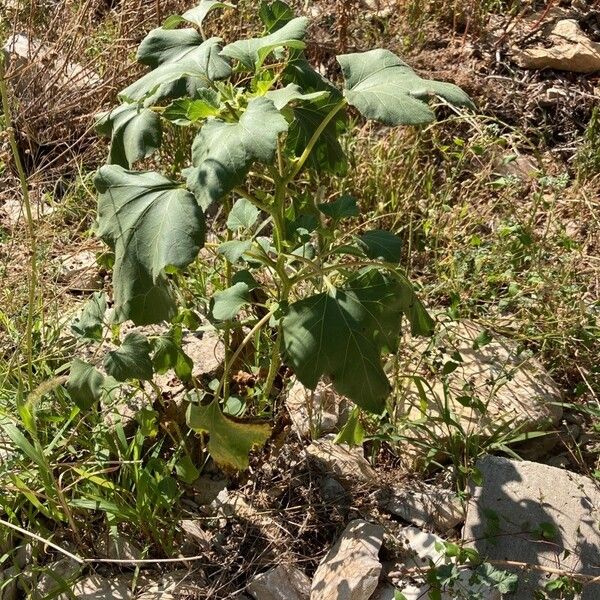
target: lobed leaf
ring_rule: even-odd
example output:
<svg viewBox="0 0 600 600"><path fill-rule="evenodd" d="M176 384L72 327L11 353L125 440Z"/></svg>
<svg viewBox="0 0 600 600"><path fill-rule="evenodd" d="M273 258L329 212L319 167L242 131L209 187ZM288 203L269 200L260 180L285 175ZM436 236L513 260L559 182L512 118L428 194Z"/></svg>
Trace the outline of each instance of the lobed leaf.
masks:
<svg viewBox="0 0 600 600"><path fill-rule="evenodd" d="M356 199L348 194L344 194L332 202L318 204L317 206L320 211L327 216L335 220L337 220L348 217L354 217L359 215L359 212Z"/></svg>
<svg viewBox="0 0 600 600"><path fill-rule="evenodd" d="M287 131L288 123L275 107L271 100L262 97L252 99L237 123L228 123L219 119L209 119L200 130L194 141L192 148L192 161L194 166L187 171L188 187L194 191L202 207L206 209L212 202L219 200L242 182L253 162L258 161L270 165L274 160L279 134Z"/></svg>
<svg viewBox="0 0 600 600"><path fill-rule="evenodd" d="M248 455L252 450L263 446L270 436L271 429L269 424L242 420L227 416L222 413L217 400L213 400L208 406L190 404L187 415L187 421L190 428L199 432L206 432L209 436L208 449L214 461L224 469L242 471L248 468L249 464Z"/></svg>
<svg viewBox="0 0 600 600"><path fill-rule="evenodd" d="M107 373L113 377L118 381L125 381L129 379L151 380L153 376L153 368L150 356L151 348L150 344L145 336L137 332L132 332L127 334L122 343L117 349L108 353L105 358L104 363Z"/></svg>
<svg viewBox="0 0 600 600"><path fill-rule="evenodd" d="M234 204L229 213L226 223L227 227L232 231L243 229L249 230L256 222L259 215L259 211L251 202L244 198L239 198Z"/></svg>
<svg viewBox="0 0 600 600"><path fill-rule="evenodd" d="M72 330L78 335L86 339L98 341L102 341L103 326L103 322L107 307L105 292L95 292L92 296L85 304L79 316L74 321L71 326Z"/></svg>
<svg viewBox="0 0 600 600"><path fill-rule="evenodd" d="M91 365L77 358L71 362L70 369L70 374L66 384L67 389L71 398L81 410L88 410L97 402L112 395L118 384L112 377L107 377Z"/></svg>
<svg viewBox="0 0 600 600"><path fill-rule="evenodd" d="M371 230L365 232L359 236L360 244L368 257L374 259L380 259L387 262L398 263L400 262L402 250L402 240L396 235L391 232L384 230Z"/></svg>
<svg viewBox="0 0 600 600"><path fill-rule="evenodd" d="M267 33L271 33L280 29L294 18L294 13L290 6L285 2L281 0L275 0L272 2L268 2L264 0L260 4L258 12L259 17L265 26Z"/></svg>
<svg viewBox="0 0 600 600"><path fill-rule="evenodd" d="M108 112L100 114L97 118L96 129L100 134L111 138L108 164L115 164L128 168L137 161L148 157L160 146L162 133L159 114L147 108L141 107L137 104L126 103Z"/></svg>
<svg viewBox="0 0 600 600"><path fill-rule="evenodd" d="M250 289L247 283L240 281L230 287L218 292L214 293L211 312L213 317L217 320L224 321L231 320L235 318L242 307L250 301Z"/></svg>
<svg viewBox="0 0 600 600"><path fill-rule="evenodd" d="M234 8L234 5L228 2L223 2L216 0L202 0L199 5L184 12L181 19L194 24L201 28L204 20L209 13L215 9L220 8Z"/></svg>
<svg viewBox="0 0 600 600"><path fill-rule="evenodd" d="M473 103L465 92L456 85L423 79L419 76L403 61L389 50L376 49L367 52L342 55L336 57L342 68L345 84L344 94L350 104L358 109L365 118L376 120L389 125L414 125L432 122L436 117L426 102L434 95L439 95L453 105L473 107Z"/></svg>
<svg viewBox="0 0 600 600"><path fill-rule="evenodd" d="M153 341L154 353L152 359L152 364L155 372L159 374L165 374L169 369L173 369L176 375L183 381L187 381L191 379L193 366L193 361L183 350L180 345L175 341L171 335L161 335Z"/></svg>
<svg viewBox="0 0 600 600"><path fill-rule="evenodd" d="M170 319L176 314L176 306L170 291L166 269L183 269L195 259L204 242L205 231L204 216L193 195L174 182L155 172L128 172L117 165L102 166L96 176L94 182L99 194L98 213L98 235L114 250L115 258L113 274L114 315L115 323L130 319L139 325L154 323Z"/></svg>

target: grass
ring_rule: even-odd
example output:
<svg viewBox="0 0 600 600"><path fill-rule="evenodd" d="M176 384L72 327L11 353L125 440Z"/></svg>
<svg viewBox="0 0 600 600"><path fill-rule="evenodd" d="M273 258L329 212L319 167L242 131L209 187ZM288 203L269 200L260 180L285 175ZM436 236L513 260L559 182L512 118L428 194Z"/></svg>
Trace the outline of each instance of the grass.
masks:
<svg viewBox="0 0 600 600"><path fill-rule="evenodd" d="M597 402L600 395L600 310L597 230L600 224L598 110L593 113L572 157L568 161L531 141L518 123L510 127L496 117L455 114L440 106L441 121L424 129L383 131L373 126L364 126L360 135L344 141L352 165L344 181L336 188L325 177L318 180L324 199L342 190L357 195L366 227L390 227L404 240L403 264L431 309L452 319L473 319L482 327L507 336L520 347L538 355L564 391L569 410L584 413L588 432L598 428ZM67 361L77 352L68 325L81 299L55 287L55 263L64 251L90 241L95 201L91 183L92 161L72 163L59 194L54 183L46 189L57 209L37 226L40 309L32 313L32 381L30 386L22 344L28 321L26 245L22 230L2 229L0 272L4 278L0 317L0 440L6 451L0 466L1 508L6 520L84 556L96 556L98 538L127 537L145 558L176 556L184 540L177 522L188 513L191 491L185 481L190 459L189 440L155 411L161 404L154 390L145 388L146 408L131 421L109 422L101 409L82 413L74 407L61 385ZM430 468L450 460L460 490L481 452L503 450L518 441L520 433L501 425L485 440L474 435L441 409L440 414L409 429L404 413L396 412L386 421L365 421L371 437L398 451L394 443L418 436ZM521 10L520 3L476 2L465 12L455 4L428 3L427 10L417 1L407 3L409 26L392 41L401 47L418 25L444 23L468 35L484 26L488 13ZM154 23L148 8L143 26L131 32L131 39L119 39L131 16L111 13L98 23L83 55L100 63L100 71L112 77L109 59L118 40L130 53L136 39ZM195 304L206 288L221 286L222 274L209 251L194 267L184 297L191 307L203 313L207 307ZM1 565L10 565L30 540L0 526ZM369 44L379 35L387 46L392 26L369 23L362 34ZM32 542L32 567L42 575L49 559L41 543ZM597 453L578 452L581 471L598 470ZM266 363L257 338L250 372L257 374ZM229 14L215 25L241 27L243 12ZM521 155L527 156L532 168L525 173L512 170ZM9 160L1 156L0 173L4 178ZM7 175L8 187L1 194L12 193L14 178ZM448 399L442 395L433 399L443 409Z"/></svg>

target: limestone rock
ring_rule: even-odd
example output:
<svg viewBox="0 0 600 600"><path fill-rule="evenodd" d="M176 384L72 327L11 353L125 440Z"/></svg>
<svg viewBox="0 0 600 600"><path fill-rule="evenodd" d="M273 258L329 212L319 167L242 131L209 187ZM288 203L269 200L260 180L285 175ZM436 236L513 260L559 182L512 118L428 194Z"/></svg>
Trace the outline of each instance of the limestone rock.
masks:
<svg viewBox="0 0 600 600"><path fill-rule="evenodd" d="M53 592L61 591L65 591L70 588L69 584L83 568L80 564L73 560L68 558L64 558L55 562L48 564L37 581L36 588L36 592L40 598L44 598Z"/></svg>
<svg viewBox="0 0 600 600"><path fill-rule="evenodd" d="M512 560L597 576L600 563L600 532L598 526L598 516L600 508L600 491L591 479L562 469L526 461L518 462L500 457L486 456L476 464L483 477L482 487L471 486L472 498L469 505L463 537L487 559ZM519 597L533 597L533 591L545 579L542 573L532 571L515 571L519 576ZM584 586L582 600L590 600L600 597L600 584Z"/></svg>
<svg viewBox="0 0 600 600"><path fill-rule="evenodd" d="M132 596L129 579L119 576L108 579L97 575L92 575L81 580L74 585L70 593L59 596L59 600L69 600L73 597L83 600L105 600L109 598L112 600L131 600Z"/></svg>
<svg viewBox="0 0 600 600"><path fill-rule="evenodd" d="M98 553L110 559L123 560L138 560L142 558L142 552L136 544L125 535L120 535L114 536L110 535L107 540L105 537L100 538L97 548Z"/></svg>
<svg viewBox="0 0 600 600"><path fill-rule="evenodd" d="M562 19L555 24L548 38L552 45L548 47L538 47L523 49L513 47L512 52L514 61L523 68L536 69L552 69L584 73L592 73L600 70L600 43L593 41L583 32L576 19Z"/></svg>
<svg viewBox="0 0 600 600"><path fill-rule="evenodd" d="M194 542L194 544L202 550L205 551L209 549L211 544L211 533L201 526L207 522L204 520L183 519L179 524L187 539Z"/></svg>
<svg viewBox="0 0 600 600"><path fill-rule="evenodd" d="M317 386L316 390L312 391L296 380L288 392L285 403L295 427L301 436L319 438L321 435L338 431L348 413L348 401L334 392L331 385L321 382Z"/></svg>
<svg viewBox="0 0 600 600"><path fill-rule="evenodd" d="M377 557L383 541L383 527L369 523L363 520L357 519L349 523L336 543L322 560L314 575L311 591L311 600L366 600L371 597L378 585L382 566Z"/></svg>
<svg viewBox="0 0 600 600"><path fill-rule="evenodd" d="M453 491L430 485L421 482L411 481L404 488L395 490L383 489L376 494L380 508L413 524L420 527L431 526L440 531L446 531L455 527L465 519L465 512Z"/></svg>
<svg viewBox="0 0 600 600"><path fill-rule="evenodd" d="M59 267L58 278L58 282L65 286L68 290L77 291L90 291L102 289L102 281L99 276L95 253L87 249L65 257L61 257Z"/></svg>
<svg viewBox="0 0 600 600"><path fill-rule="evenodd" d="M204 574L199 570L191 571L183 569L179 569L166 574L157 582L151 582L144 586L140 592L135 596L136 600L179 600L185 598L198 598L203 597L204 591L200 584L204 579Z"/></svg>
<svg viewBox="0 0 600 600"><path fill-rule="evenodd" d="M309 600L311 583L309 578L300 570L290 565L286 565L282 564L270 570L255 577L247 587L247 591L257 600Z"/></svg>
<svg viewBox="0 0 600 600"><path fill-rule="evenodd" d="M469 321L447 323L437 339L437 350L443 353L443 362L455 362L455 370L446 375L449 409L456 415L465 431L485 437L491 435L502 425L509 424L511 431L527 432L543 430L556 424L562 415L562 409L554 403L562 402L561 391L537 359L521 355L514 342L502 336L494 336L483 345L479 339L482 328ZM432 431L439 443L449 435L448 428L441 424L445 398L445 389L439 366L418 372L429 382L431 389L425 388L427 404L424 415L419 391L411 377L397 383L402 386L400 410L404 412L409 428L412 421L420 421L425 416L432 420L421 428L411 428L411 435L422 439ZM406 340L413 351L407 358L407 363L421 361L427 350L427 342ZM405 451L407 465L418 461L419 449L415 447ZM412 363L403 368L414 371ZM535 443L538 448L541 442L538 438ZM460 355L460 362L454 358Z"/></svg>
<svg viewBox="0 0 600 600"><path fill-rule="evenodd" d="M362 448L349 449L346 445L337 444L325 439L315 441L305 449L307 455L323 472L331 474L343 484L354 484L359 483L373 485L378 479L377 474L364 457Z"/></svg>

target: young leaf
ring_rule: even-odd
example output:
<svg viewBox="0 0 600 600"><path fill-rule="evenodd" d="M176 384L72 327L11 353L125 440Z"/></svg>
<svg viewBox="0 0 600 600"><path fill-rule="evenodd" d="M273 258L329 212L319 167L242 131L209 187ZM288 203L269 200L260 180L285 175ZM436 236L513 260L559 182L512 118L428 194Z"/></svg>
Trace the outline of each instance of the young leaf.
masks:
<svg viewBox="0 0 600 600"><path fill-rule="evenodd" d="M143 108L136 104L124 104L111 111L98 115L96 126L97 131L101 134L111 138L108 164L115 164L128 168L134 163L149 156L160 146L162 131L158 114L147 108Z"/></svg>
<svg viewBox="0 0 600 600"><path fill-rule="evenodd" d="M218 253L226 258L229 262L233 264L237 263L244 254L251 248L252 244L249 240L232 240L221 243L218 248Z"/></svg>
<svg viewBox="0 0 600 600"><path fill-rule="evenodd" d="M376 120L389 125L413 125L431 122L436 117L426 102L432 95L439 95L453 105L473 107L472 101L459 87L452 84L422 79L401 59L388 50L377 49L362 53L341 55L337 57L345 79L344 95L350 104L358 109L366 118Z"/></svg>
<svg viewBox="0 0 600 600"><path fill-rule="evenodd" d="M162 116L166 119L180 126L187 126L200 120L212 116L216 116L220 113L219 102L219 94L213 90L205 89L199 91L196 99L181 98L174 101L163 111Z"/></svg>
<svg viewBox="0 0 600 600"><path fill-rule="evenodd" d="M146 337L140 333L134 332L127 334L122 343L117 349L108 353L105 358L104 363L107 373L114 377L118 381L125 381L129 379L152 380L153 372L152 362L150 358L151 347Z"/></svg>
<svg viewBox="0 0 600 600"><path fill-rule="evenodd" d="M250 301L249 288L247 284L243 282L239 282L226 289L215 293L213 298L212 315L215 319L224 321L233 319L238 313L242 306Z"/></svg>
<svg viewBox="0 0 600 600"><path fill-rule="evenodd" d="M113 279L116 322L132 319L137 325L155 323L172 318L176 312L176 305L171 295L165 269L170 268L183 269L195 259L204 242L205 229L204 216L193 195L158 173L126 171L120 167L112 165L101 167L93 181L99 193L98 214L98 234L115 252Z"/></svg>
<svg viewBox="0 0 600 600"><path fill-rule="evenodd" d="M298 49L302 49L305 45L303 41L308 25L308 19L304 17L298 17L293 19L274 32L263 37L240 40L227 45L223 49L222 54L238 61L246 70L254 71L260 67L269 53L278 48L284 47Z"/></svg>
<svg viewBox="0 0 600 600"><path fill-rule="evenodd" d="M271 2L266 0L262 0L258 11L259 17L265 26L267 33L271 33L280 29L294 18L294 13L289 5L281 0L275 0Z"/></svg>
<svg viewBox="0 0 600 600"><path fill-rule="evenodd" d="M208 13L217 8L234 8L234 5L228 2L223 2L216 0L202 0L199 5L183 13L182 19L186 21L194 24L201 28L202 28L202 24Z"/></svg>
<svg viewBox="0 0 600 600"><path fill-rule="evenodd" d="M183 381L187 381L191 379L193 364L192 360L174 340L170 335L161 335L154 342L154 354L152 358L152 362L155 372L159 374L165 374L169 369L173 369L176 375Z"/></svg>
<svg viewBox="0 0 600 600"><path fill-rule="evenodd" d="M193 98L202 90L209 88L215 80L226 78L231 74L231 68L229 64L220 54L220 38L210 38L198 46L190 50L181 58L169 59L172 55L165 45L166 54L162 55L164 59L156 68L145 75L120 92L119 97L123 99L135 101L145 100L146 104L152 104L163 98L176 98L186 94ZM160 60L152 58L148 60Z"/></svg>
<svg viewBox="0 0 600 600"><path fill-rule="evenodd" d="M103 292L95 292L92 296L85 304L78 318L72 323L71 328L78 335L89 340L102 341L103 321L107 306L106 301L106 294Z"/></svg>
<svg viewBox="0 0 600 600"><path fill-rule="evenodd" d="M249 201L244 198L240 198L234 204L229 213L226 224L231 231L235 231L239 229L243 229L250 230L258 218L259 210Z"/></svg>
<svg viewBox="0 0 600 600"><path fill-rule="evenodd" d="M248 422L226 416L222 413L217 400L213 400L209 405L203 406L196 404L190 404L187 415L187 421L190 428L199 432L206 432L209 436L208 449L214 461L224 469L242 471L248 468L249 464L248 456L250 451L256 448L262 447L269 438L271 429L268 423Z"/></svg>
<svg viewBox="0 0 600 600"><path fill-rule="evenodd" d="M402 249L402 242L400 238L393 233L383 230L370 230L359 236L360 242L367 256L373 259L380 259L387 262L397 263L400 262Z"/></svg>
<svg viewBox="0 0 600 600"><path fill-rule="evenodd" d="M193 168L187 171L188 187L193 190L203 208L207 208L212 202L220 199L243 181L252 163L258 161L268 164L273 163L279 134L287 131L288 123L269 99L262 97L252 99L237 123L227 123L218 119L210 119L202 128L194 140L192 151Z"/></svg>
<svg viewBox="0 0 600 600"><path fill-rule="evenodd" d="M359 214L357 203L355 198L349 195L345 194L331 202L318 204L318 208L322 213L336 221L346 217L351 217L358 216Z"/></svg>
<svg viewBox="0 0 600 600"><path fill-rule="evenodd" d="M360 414L360 410L357 405L352 411L345 425L335 438L334 442L337 444L346 444L352 447L357 446L361 446L365 437L365 432L359 418Z"/></svg>
<svg viewBox="0 0 600 600"><path fill-rule="evenodd" d="M88 410L93 404L110 395L118 385L116 381L111 377L107 377L91 365L77 358L71 362L69 379L66 384L66 388L71 398L82 411Z"/></svg>
<svg viewBox="0 0 600 600"><path fill-rule="evenodd" d="M276 108L281 111L289 104L293 102L306 102L325 98L329 96L329 92L325 91L318 91L306 94L303 93L301 88L295 84L291 83L283 88L268 91L264 96L273 101Z"/></svg>

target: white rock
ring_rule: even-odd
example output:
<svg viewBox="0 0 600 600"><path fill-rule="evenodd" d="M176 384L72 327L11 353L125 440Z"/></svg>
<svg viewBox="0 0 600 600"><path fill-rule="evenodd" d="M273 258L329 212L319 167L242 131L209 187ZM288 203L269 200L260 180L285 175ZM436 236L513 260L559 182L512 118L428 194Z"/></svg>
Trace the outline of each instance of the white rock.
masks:
<svg viewBox="0 0 600 600"><path fill-rule="evenodd" d="M99 554L111 559L126 560L138 560L142 558L142 552L136 544L126 536L121 534L114 536L109 536L108 540L104 537L100 538L97 548Z"/></svg>
<svg viewBox="0 0 600 600"><path fill-rule="evenodd" d="M509 560L561 569L570 572L597 575L600 562L600 532L598 526L598 516L600 512L600 492L596 483L587 477L554 467L526 461L519 462L500 457L486 456L476 464L483 478L482 487L471 485L472 498L469 504L463 537L483 555L491 559ZM533 592L545 579L543 573L518 570L520 598L533 597ZM584 586L583 600L600 598L600 584Z"/></svg>
<svg viewBox="0 0 600 600"><path fill-rule="evenodd" d="M128 579L121 576L113 577L109 579L96 575L92 575L81 580L74 585L70 593L59 596L60 600L70 600L73 596L81 600L131 600L133 596L130 590L131 583Z"/></svg>
<svg viewBox="0 0 600 600"><path fill-rule="evenodd" d="M247 591L257 600L308 600L310 596L311 583L308 577L301 571L294 566L282 564L270 570L255 577L247 587Z"/></svg>
<svg viewBox="0 0 600 600"><path fill-rule="evenodd" d="M305 450L307 455L323 472L331 474L343 484L358 483L372 485L378 481L377 474L364 457L361 447L350 449L347 445L336 444L328 440L323 439L312 442Z"/></svg>
<svg viewBox="0 0 600 600"><path fill-rule="evenodd" d="M143 587L140 593L136 595L136 600L179 600L185 598L200 598L204 592L202 587L197 584L204 579L204 574L200 571L188 571L184 569L180 569L166 574L159 582L151 582Z"/></svg>
<svg viewBox="0 0 600 600"><path fill-rule="evenodd" d="M325 434L338 431L340 426L347 417L348 411L348 401L334 392L331 384L320 382L314 391L307 388L300 382L296 380L288 392L285 403L293 423L300 435L304 437L312 437L316 439Z"/></svg>
<svg viewBox="0 0 600 600"><path fill-rule="evenodd" d="M77 291L90 291L102 289L102 282L99 276L95 252L88 250L83 250L69 256L59 258L59 265L58 282L64 285L67 289Z"/></svg>
<svg viewBox="0 0 600 600"><path fill-rule="evenodd" d="M363 520L355 520L350 522L336 543L322 560L313 577L310 600L366 600L371 597L378 585L380 572L382 567L379 561L378 554L383 541L383 527L369 523Z"/></svg>

